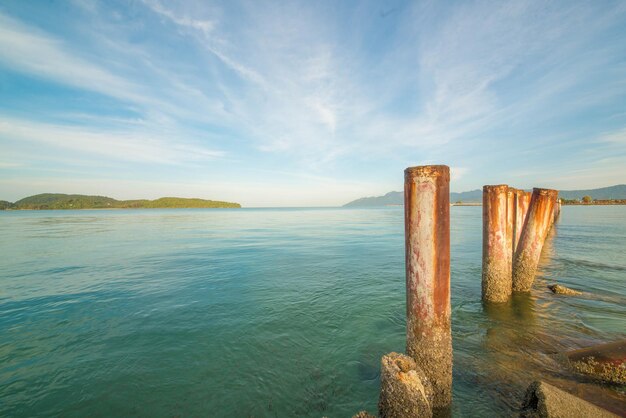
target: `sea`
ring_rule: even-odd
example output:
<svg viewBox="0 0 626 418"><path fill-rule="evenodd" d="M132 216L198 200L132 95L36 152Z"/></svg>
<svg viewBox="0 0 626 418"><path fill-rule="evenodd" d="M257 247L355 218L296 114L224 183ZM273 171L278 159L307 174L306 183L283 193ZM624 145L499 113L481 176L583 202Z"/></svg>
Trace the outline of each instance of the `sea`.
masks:
<svg viewBox="0 0 626 418"><path fill-rule="evenodd" d="M381 355L405 350L405 292L403 208L382 208L214 209L161 209L0 212L0 417L349 417L361 410L377 412ZM509 303L484 306L481 302L481 207L451 207L451 293L454 360L452 416L514 416L519 409L526 387L535 380L543 379L617 413L626 414L626 388L606 385L572 373L563 361L563 352L626 337L626 206L565 206L544 247L539 271L531 293L516 295ZM580 297L554 295L546 287L553 282L583 291Z"/></svg>

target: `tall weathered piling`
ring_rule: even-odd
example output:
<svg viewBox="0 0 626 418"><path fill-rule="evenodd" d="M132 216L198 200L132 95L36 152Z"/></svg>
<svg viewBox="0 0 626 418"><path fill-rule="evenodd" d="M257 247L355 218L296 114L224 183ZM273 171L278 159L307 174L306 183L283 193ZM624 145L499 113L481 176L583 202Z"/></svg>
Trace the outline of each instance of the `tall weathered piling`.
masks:
<svg viewBox="0 0 626 418"><path fill-rule="evenodd" d="M524 211L523 216L525 220L527 215L530 207L530 203L532 198L532 192L527 192L525 191L523 197L524 195L524 207L523 205Z"/></svg>
<svg viewBox="0 0 626 418"><path fill-rule="evenodd" d="M410 167L405 170L405 188L404 192L407 320L407 354L416 360L417 366L423 369L433 387L433 400L431 405L435 409L446 409L451 403L452 369L452 346L450 322L450 236L449 167L441 165Z"/></svg>
<svg viewBox="0 0 626 418"><path fill-rule="evenodd" d="M514 257L521 235L525 218L528 208L530 202L530 198L531 194L522 190L515 189L515 209L513 229L512 252L512 256Z"/></svg>
<svg viewBox="0 0 626 418"><path fill-rule="evenodd" d="M556 200L558 192L556 190L535 188L534 187L529 208L523 228L521 238L514 257L513 264L513 291L530 291L534 280L543 244L547 235L553 220L553 210Z"/></svg>
<svg viewBox="0 0 626 418"><path fill-rule="evenodd" d="M553 221L555 224L560 215L561 207L561 199L559 198L557 198L554 207L554 212L553 210L554 215L553 217Z"/></svg>
<svg viewBox="0 0 626 418"><path fill-rule="evenodd" d="M508 185L485 185L483 189L483 242L482 265L482 300L489 302L506 302L511 294L511 273L508 254L512 252L507 236L508 222Z"/></svg>
<svg viewBox="0 0 626 418"><path fill-rule="evenodd" d="M507 193L507 228L506 232L507 254L508 272L511 277L512 274L513 243L514 233L515 209L515 189L508 186Z"/></svg>

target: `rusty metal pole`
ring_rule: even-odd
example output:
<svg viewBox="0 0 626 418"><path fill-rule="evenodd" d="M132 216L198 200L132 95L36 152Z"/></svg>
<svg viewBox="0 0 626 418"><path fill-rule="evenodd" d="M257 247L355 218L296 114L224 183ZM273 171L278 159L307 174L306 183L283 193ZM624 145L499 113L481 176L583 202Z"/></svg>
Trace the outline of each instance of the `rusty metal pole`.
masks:
<svg viewBox="0 0 626 418"><path fill-rule="evenodd" d="M524 217L526 210L524 206L525 197L524 196L525 192L523 190L515 189L514 205L515 209L513 229L512 252L512 256L514 256L516 249L518 245L522 230L524 221Z"/></svg>
<svg viewBox="0 0 626 418"><path fill-rule="evenodd" d="M534 187L529 208L518 247L513 262L513 290L525 292L530 291L534 280L543 245L553 220L553 210L558 193L556 190L535 188Z"/></svg>
<svg viewBox="0 0 626 418"><path fill-rule="evenodd" d="M560 215L561 203L561 199L559 198L557 198L554 208L554 212L553 223L556 223Z"/></svg>
<svg viewBox="0 0 626 418"><path fill-rule="evenodd" d="M514 233L515 211L515 189L508 186L507 193L507 227L506 232L507 254L508 272L509 276L512 276L513 243Z"/></svg>
<svg viewBox="0 0 626 418"><path fill-rule="evenodd" d="M529 209L532 196L532 192L524 192L523 199L523 217L525 221ZM521 232L520 234L520 239L521 237Z"/></svg>
<svg viewBox="0 0 626 418"><path fill-rule="evenodd" d="M442 165L426 166L410 167L405 170L405 189L404 193L405 221L406 289L407 311L407 353L427 375L433 387L433 395L432 408L437 409L447 409L451 402L452 370L452 354L450 296L450 236L449 167Z"/></svg>
<svg viewBox="0 0 626 418"><path fill-rule="evenodd" d="M486 302L504 302L508 300L511 294L511 279L509 259L509 253L513 250L508 246L507 229L508 185L485 185L483 189L483 242L482 265L482 299Z"/></svg>

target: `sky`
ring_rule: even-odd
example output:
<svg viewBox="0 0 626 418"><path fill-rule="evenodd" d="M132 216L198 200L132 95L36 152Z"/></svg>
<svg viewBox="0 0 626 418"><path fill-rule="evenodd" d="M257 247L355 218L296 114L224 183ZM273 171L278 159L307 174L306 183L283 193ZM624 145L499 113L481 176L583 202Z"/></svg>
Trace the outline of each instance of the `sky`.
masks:
<svg viewBox="0 0 626 418"><path fill-rule="evenodd" d="M44 192L94 194L123 199L172 196L234 201L246 206L336 206L360 197L402 190L405 167L442 163L451 166L451 190L461 192L503 182L521 188L587 189L626 183L626 1L611 1L296 1L106 0L38 1L4 0L0 4L0 199L12 201Z"/></svg>

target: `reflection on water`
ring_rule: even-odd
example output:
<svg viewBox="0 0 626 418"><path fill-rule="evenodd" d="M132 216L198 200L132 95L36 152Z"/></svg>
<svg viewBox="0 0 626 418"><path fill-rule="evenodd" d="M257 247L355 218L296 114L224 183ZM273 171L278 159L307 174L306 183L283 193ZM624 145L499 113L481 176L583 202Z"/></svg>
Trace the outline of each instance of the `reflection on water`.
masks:
<svg viewBox="0 0 626 418"><path fill-rule="evenodd" d="M401 208L378 209L220 210L134 210L0 213L0 272L0 416L60 415L65 416L348 416L361 409L376 411L380 357L390 351L404 351L405 318L403 213ZM607 387L567 371L560 352L624 337L626 295L624 247L626 232L626 207L563 207L560 221L546 243L533 293L516 295L506 304L484 305L480 301L481 255L481 207L453 207L451 211L452 297L454 359L453 416L506 416L514 414L529 383L540 378L618 412L625 402L624 388ZM553 295L545 286L554 282L586 292L581 298Z"/></svg>

